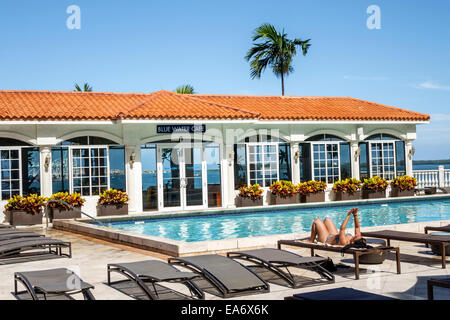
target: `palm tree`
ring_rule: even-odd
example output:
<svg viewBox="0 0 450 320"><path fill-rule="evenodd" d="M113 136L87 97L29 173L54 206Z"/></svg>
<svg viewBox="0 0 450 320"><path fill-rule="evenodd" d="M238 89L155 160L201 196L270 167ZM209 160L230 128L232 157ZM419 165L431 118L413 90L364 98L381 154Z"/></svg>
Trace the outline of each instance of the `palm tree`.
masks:
<svg viewBox="0 0 450 320"><path fill-rule="evenodd" d="M91 87L88 83L84 83L83 88L81 88L78 84L77 82L75 85L75 90L73 91L84 92L82 91L87 92L92 92L93 90L92 85Z"/></svg>
<svg viewBox="0 0 450 320"><path fill-rule="evenodd" d="M188 84L184 85L182 85L176 88L174 91L175 92L179 94L195 94L194 87Z"/></svg>
<svg viewBox="0 0 450 320"><path fill-rule="evenodd" d="M284 31L278 32L273 25L267 24L263 24L254 30L253 41L261 40L263 42L254 43L254 45L248 52L245 59L250 62L251 74L251 79L260 78L263 71L269 66L270 66L277 77L281 77L282 95L284 95L284 78L295 70L292 66L292 59L297 53L296 48L297 46L301 47L303 55L306 55L311 44L308 42L312 39L305 40L297 39L291 40L287 38L287 35Z"/></svg>

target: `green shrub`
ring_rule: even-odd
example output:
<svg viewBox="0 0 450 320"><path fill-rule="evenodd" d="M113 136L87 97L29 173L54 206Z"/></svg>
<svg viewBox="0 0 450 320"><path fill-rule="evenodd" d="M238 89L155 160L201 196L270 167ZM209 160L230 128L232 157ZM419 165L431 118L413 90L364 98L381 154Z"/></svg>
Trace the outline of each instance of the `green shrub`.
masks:
<svg viewBox="0 0 450 320"><path fill-rule="evenodd" d="M401 176L397 177L391 181L391 186L397 188L401 190L413 190L416 185L417 187L417 179L413 177L405 175L403 176Z"/></svg>
<svg viewBox="0 0 450 320"><path fill-rule="evenodd" d="M86 201L85 199L81 197L81 194L76 192L72 194L70 194L67 192L60 192L54 194L48 199L49 201L54 200L60 200L65 202L74 207L81 207L84 203ZM68 206L60 202L49 202L48 205L50 207L60 209L68 209L66 210L72 209Z"/></svg>
<svg viewBox="0 0 450 320"><path fill-rule="evenodd" d="M32 215L40 213L42 209L45 205L46 198L40 196L36 194L33 194L25 197L18 195L13 196L12 198L8 200L4 208L4 212L19 211L24 211Z"/></svg>
<svg viewBox="0 0 450 320"><path fill-rule="evenodd" d="M97 203L99 205L122 205L127 204L129 200L128 196L125 192L113 189L108 189L110 190L106 190L102 193L101 194L99 199Z"/></svg>
<svg viewBox="0 0 450 320"><path fill-rule="evenodd" d="M273 182L269 189L275 196L278 196L284 198L291 197L296 194L297 194L298 190L297 186L295 185L290 181L287 181L283 180L281 181L277 181Z"/></svg>
<svg viewBox="0 0 450 320"><path fill-rule="evenodd" d="M258 183L253 185L247 186L243 186L240 188L239 189L239 196L245 198L250 198L254 200L256 200L262 198L263 191Z"/></svg>
<svg viewBox="0 0 450 320"><path fill-rule="evenodd" d="M374 176L374 177L368 179L364 179L363 186L363 190L376 191L385 191L388 185L388 181L385 179L378 176Z"/></svg>
<svg viewBox="0 0 450 320"><path fill-rule="evenodd" d="M361 184L363 183L359 180L355 178L347 178L349 179L345 179L337 181L333 184L333 191L335 192L339 192L352 194L356 192L361 189Z"/></svg>
<svg viewBox="0 0 450 320"><path fill-rule="evenodd" d="M311 180L313 181L309 181L301 183L297 185L298 192L303 195L307 195L308 194L322 192L326 189L327 185L325 182L321 181L315 181Z"/></svg>

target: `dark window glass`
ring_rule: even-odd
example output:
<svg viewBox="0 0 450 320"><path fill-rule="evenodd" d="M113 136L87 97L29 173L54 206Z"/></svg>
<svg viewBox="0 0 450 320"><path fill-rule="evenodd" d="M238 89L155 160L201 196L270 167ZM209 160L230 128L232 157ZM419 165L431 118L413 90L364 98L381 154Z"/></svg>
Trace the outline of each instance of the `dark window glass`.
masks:
<svg viewBox="0 0 450 320"><path fill-rule="evenodd" d="M364 140L398 140L398 138L388 134L376 134L371 136L370 136Z"/></svg>
<svg viewBox="0 0 450 320"><path fill-rule="evenodd" d="M406 175L406 166L405 149L405 145L403 141L396 141L396 163L397 169L396 167L397 172L397 176L401 176Z"/></svg>
<svg viewBox="0 0 450 320"><path fill-rule="evenodd" d="M360 152L359 163L360 161L360 179L365 179L369 178L369 166L368 143L364 142L359 144Z"/></svg>
<svg viewBox="0 0 450 320"><path fill-rule="evenodd" d="M89 140L88 141L89 145L118 145L115 142L105 138L93 136L88 136Z"/></svg>
<svg viewBox="0 0 450 320"><path fill-rule="evenodd" d="M234 158L235 185L235 189L239 189L242 186L247 185L247 174L246 151L246 145L242 144L236 144L234 146L235 160Z"/></svg>
<svg viewBox="0 0 450 320"><path fill-rule="evenodd" d="M285 180L290 181L292 180L291 175L291 161L290 148L290 144L284 143L280 144L279 145L279 180Z"/></svg>
<svg viewBox="0 0 450 320"><path fill-rule="evenodd" d="M68 148L64 148L52 148L51 152L52 164L52 193L63 192L69 192L69 169ZM73 191L79 191L78 189Z"/></svg>
<svg viewBox="0 0 450 320"><path fill-rule="evenodd" d="M350 178L352 177L351 162L350 156L351 158L350 149L350 144L348 143L341 143L340 146L340 163L341 179L345 179Z"/></svg>
<svg viewBox="0 0 450 320"><path fill-rule="evenodd" d="M78 137L66 140L60 143L62 145L118 145L117 143L108 139L100 137L92 136L80 136L82 137Z"/></svg>
<svg viewBox="0 0 450 320"><path fill-rule="evenodd" d="M307 141L344 141L344 139L338 137L333 135L324 134L320 134L312 137L306 140Z"/></svg>
<svg viewBox="0 0 450 320"><path fill-rule="evenodd" d="M158 209L158 201L157 178L157 169L156 150L156 146L153 144L146 145L142 145L141 148L142 177L143 206L143 210L154 210Z"/></svg>
<svg viewBox="0 0 450 320"><path fill-rule="evenodd" d="M220 150L218 145L212 144L205 147L205 156L207 164L207 172L208 194L208 207L219 207L222 205L221 198L221 173L220 154Z"/></svg>
<svg viewBox="0 0 450 320"><path fill-rule="evenodd" d="M109 152L110 174L110 188L119 190L126 191L125 170L125 151L124 147L118 147L109 147ZM101 149L99 150L102 152L105 150ZM102 156L102 154L99 155ZM95 150L97 149L92 149Z"/></svg>
<svg viewBox="0 0 450 320"><path fill-rule="evenodd" d="M40 194L40 163L39 148L22 148L22 194L25 196L32 194Z"/></svg>
<svg viewBox="0 0 450 320"><path fill-rule="evenodd" d="M29 146L31 145L27 143L19 140L7 138L0 138L0 146Z"/></svg>
<svg viewBox="0 0 450 320"><path fill-rule="evenodd" d="M312 175L311 170L311 145L308 143L301 143L300 145L299 143L300 159L300 181L307 181L311 180Z"/></svg>
<svg viewBox="0 0 450 320"><path fill-rule="evenodd" d="M61 141L61 145L88 145L88 137L86 136L82 137L78 137L66 140L62 142Z"/></svg>

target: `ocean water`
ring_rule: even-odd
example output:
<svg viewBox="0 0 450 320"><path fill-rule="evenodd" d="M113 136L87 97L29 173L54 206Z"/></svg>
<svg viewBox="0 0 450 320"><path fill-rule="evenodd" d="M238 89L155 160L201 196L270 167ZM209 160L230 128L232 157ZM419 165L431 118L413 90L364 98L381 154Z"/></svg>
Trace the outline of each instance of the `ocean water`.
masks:
<svg viewBox="0 0 450 320"><path fill-rule="evenodd" d="M239 238L246 237L293 233L305 231L309 231L315 218L321 218L330 217L335 223L338 229L351 206L338 206L326 208L312 208L285 210L279 210L232 214L162 219L155 219L140 221L129 221L110 223L112 228L189 242ZM446 220L450 219L450 200L440 200L438 201L417 201L382 204L360 205L359 215L361 226L377 226L427 221ZM353 228L352 219L347 228Z"/></svg>

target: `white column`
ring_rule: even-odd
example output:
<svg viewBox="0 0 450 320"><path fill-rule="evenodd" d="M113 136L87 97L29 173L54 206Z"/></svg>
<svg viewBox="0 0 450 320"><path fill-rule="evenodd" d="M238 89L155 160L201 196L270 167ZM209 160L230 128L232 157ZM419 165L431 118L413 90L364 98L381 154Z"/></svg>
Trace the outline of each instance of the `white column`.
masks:
<svg viewBox="0 0 450 320"><path fill-rule="evenodd" d="M358 179L360 179L360 173L359 154L358 150L359 146L359 142L357 141L353 141L349 144L351 145L350 152L350 159L351 163L352 177Z"/></svg>
<svg viewBox="0 0 450 320"><path fill-rule="evenodd" d="M406 175L411 176L413 176L413 159L412 152L413 144L413 140L408 140L406 141L405 142L405 150L406 168Z"/></svg>
<svg viewBox="0 0 450 320"><path fill-rule="evenodd" d="M292 142L290 143L291 155L291 167L292 181L295 185L296 184L300 183L300 155L296 153L299 151L299 143L297 142Z"/></svg>
<svg viewBox="0 0 450 320"><path fill-rule="evenodd" d="M229 208L235 208L235 191L234 187L235 183L234 170L234 143L235 139L232 130L227 130L227 128L222 128L223 146L223 154L222 158L223 172L222 182L223 186L223 206Z"/></svg>
<svg viewBox="0 0 450 320"><path fill-rule="evenodd" d="M125 155L126 179L127 193L129 197L129 214L138 213L143 212L142 199L142 168L140 146L126 145L125 148Z"/></svg>
<svg viewBox="0 0 450 320"><path fill-rule="evenodd" d="M41 196L48 197L52 196L52 169L51 148L46 146L45 146L39 148L40 154L40 180Z"/></svg>

